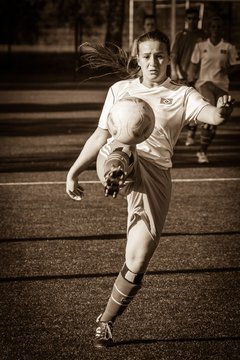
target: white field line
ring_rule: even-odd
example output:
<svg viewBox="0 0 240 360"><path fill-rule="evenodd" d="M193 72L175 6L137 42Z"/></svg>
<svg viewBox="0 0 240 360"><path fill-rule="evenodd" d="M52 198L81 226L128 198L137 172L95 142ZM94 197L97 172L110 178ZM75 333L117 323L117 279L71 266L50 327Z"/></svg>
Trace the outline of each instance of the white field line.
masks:
<svg viewBox="0 0 240 360"><path fill-rule="evenodd" d="M1 181L0 186L19 186L46 185L62 185L67 183L64 181L40 181L38 182L2 182ZM172 179L172 182L180 183L189 182L187 183L196 182L214 182L235 181L240 181L240 178L196 178L194 179ZM102 183L98 180L83 180L78 182L81 184L98 184Z"/></svg>

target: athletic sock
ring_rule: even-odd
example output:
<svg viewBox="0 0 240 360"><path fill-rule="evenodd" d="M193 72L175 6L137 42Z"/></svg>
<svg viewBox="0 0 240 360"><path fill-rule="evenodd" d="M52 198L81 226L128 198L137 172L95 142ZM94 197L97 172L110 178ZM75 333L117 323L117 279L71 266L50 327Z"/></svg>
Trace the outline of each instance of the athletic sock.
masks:
<svg viewBox="0 0 240 360"><path fill-rule="evenodd" d="M137 274L133 273L128 269L126 265L124 265L115 282L113 287L112 292L104 312L101 317L100 321L115 321L116 317L122 314L129 304L133 299L141 288L141 282L144 274Z"/></svg>

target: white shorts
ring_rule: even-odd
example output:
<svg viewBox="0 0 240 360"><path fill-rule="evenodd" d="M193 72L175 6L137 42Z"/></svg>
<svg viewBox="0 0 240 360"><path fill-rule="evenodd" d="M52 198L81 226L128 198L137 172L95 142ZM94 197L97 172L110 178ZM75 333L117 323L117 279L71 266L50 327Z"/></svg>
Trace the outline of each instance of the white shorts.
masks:
<svg viewBox="0 0 240 360"><path fill-rule="evenodd" d="M159 241L165 221L168 211L170 202L172 185L170 169L165 169L146 159L140 156L136 152L134 155L134 175L130 177L132 181L124 187L120 194L125 195L128 203L128 209L127 232L140 218L144 221L154 241ZM97 172L100 180L103 184L104 180L103 167L108 155L112 152L114 148L119 147L119 144L112 144L111 145L107 144L100 150L97 160Z"/></svg>

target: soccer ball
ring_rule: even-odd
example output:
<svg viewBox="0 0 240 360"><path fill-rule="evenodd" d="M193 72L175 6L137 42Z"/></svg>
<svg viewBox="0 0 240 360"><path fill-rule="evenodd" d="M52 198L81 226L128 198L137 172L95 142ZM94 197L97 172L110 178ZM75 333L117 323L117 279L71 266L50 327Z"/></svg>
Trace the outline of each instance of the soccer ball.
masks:
<svg viewBox="0 0 240 360"><path fill-rule="evenodd" d="M108 116L108 129L113 138L118 141L124 144L128 145L141 143L149 137L153 130L155 125L155 118L154 113L150 105L143 100L139 98L133 97L127 97L119 100L113 105Z"/></svg>

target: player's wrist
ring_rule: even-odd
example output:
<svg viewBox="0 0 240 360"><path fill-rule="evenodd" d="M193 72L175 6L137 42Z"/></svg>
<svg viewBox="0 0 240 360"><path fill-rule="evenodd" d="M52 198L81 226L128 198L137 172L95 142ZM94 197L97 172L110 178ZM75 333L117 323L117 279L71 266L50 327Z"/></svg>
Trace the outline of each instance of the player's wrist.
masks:
<svg viewBox="0 0 240 360"><path fill-rule="evenodd" d="M67 175L67 181L78 181L79 174L75 173L76 172L71 172L71 170L70 170Z"/></svg>

